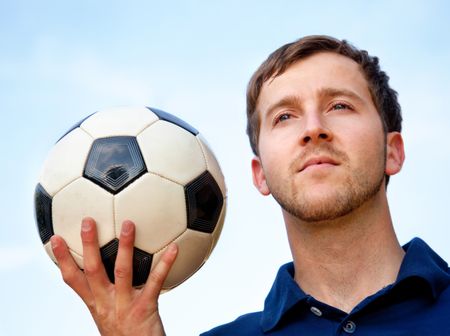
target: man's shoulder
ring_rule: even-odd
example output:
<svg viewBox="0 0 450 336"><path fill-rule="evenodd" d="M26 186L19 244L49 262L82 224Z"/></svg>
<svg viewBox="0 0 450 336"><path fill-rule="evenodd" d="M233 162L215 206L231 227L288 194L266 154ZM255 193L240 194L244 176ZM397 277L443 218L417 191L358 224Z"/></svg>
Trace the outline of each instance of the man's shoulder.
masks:
<svg viewBox="0 0 450 336"><path fill-rule="evenodd" d="M227 336L234 335L232 336L247 335L253 335L257 336L259 335L263 335L261 328L261 316L262 312L254 312L243 315L239 317L235 320L226 324L216 327L211 330L201 334L200 336Z"/></svg>

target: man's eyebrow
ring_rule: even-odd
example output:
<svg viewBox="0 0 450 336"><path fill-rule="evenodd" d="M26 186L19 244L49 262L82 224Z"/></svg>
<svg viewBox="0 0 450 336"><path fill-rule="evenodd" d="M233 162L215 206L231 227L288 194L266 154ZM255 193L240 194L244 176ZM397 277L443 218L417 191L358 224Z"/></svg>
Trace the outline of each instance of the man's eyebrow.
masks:
<svg viewBox="0 0 450 336"><path fill-rule="evenodd" d="M318 95L320 99L329 98L334 98L340 96L348 97L356 100L363 104L364 100L360 95L353 91L348 89L327 87L320 89ZM289 107L297 109L301 109L303 104L300 96L296 95L287 95L282 98L278 101L271 105L270 105L265 114L265 116L269 116L274 113L277 109L285 107Z"/></svg>
<svg viewBox="0 0 450 336"><path fill-rule="evenodd" d="M285 96L281 99L273 104L267 109L266 116L269 116L274 113L277 109L285 107L291 107L299 109L301 109L302 105L302 102L300 97L296 95L287 95L289 96Z"/></svg>
<svg viewBox="0 0 450 336"><path fill-rule="evenodd" d="M340 96L343 96L355 99L359 101L360 102L364 102L364 100L360 95L353 91L348 89L334 88L323 88L319 90L319 97L322 98L332 98Z"/></svg>

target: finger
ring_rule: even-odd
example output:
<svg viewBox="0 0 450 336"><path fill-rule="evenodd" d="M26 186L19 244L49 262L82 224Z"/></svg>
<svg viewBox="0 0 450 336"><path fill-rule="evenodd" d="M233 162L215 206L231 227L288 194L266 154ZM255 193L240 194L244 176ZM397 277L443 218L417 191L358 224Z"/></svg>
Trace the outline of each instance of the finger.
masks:
<svg viewBox="0 0 450 336"><path fill-rule="evenodd" d="M125 306L129 303L131 299L133 264L133 251L135 235L135 226L133 222L129 221L123 221L119 242L119 247L114 269L116 292L116 308Z"/></svg>
<svg viewBox="0 0 450 336"><path fill-rule="evenodd" d="M148 300L151 302L156 302L158 298L164 282L172 266L175 261L178 251L178 247L175 243L171 243L166 250L159 261L154 268L150 273L142 293L143 300Z"/></svg>
<svg viewBox="0 0 450 336"><path fill-rule="evenodd" d="M94 303L93 296L85 276L78 266L70 253L67 245L62 237L58 236L53 236L51 239L51 244L53 253L56 259L62 275L64 282L72 288L80 297L91 310Z"/></svg>
<svg viewBox="0 0 450 336"><path fill-rule="evenodd" d="M101 259L98 241L98 235L95 221L91 218L85 218L82 220L81 231L81 236L83 248L84 270L85 275L96 301L102 301L107 299L108 289L111 284L107 276L105 268Z"/></svg>

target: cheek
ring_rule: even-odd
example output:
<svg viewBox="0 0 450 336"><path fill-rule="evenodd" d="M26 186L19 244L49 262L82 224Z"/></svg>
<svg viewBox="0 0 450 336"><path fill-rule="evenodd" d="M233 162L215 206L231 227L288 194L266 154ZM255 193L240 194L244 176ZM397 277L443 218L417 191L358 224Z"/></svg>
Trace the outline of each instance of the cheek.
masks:
<svg viewBox="0 0 450 336"><path fill-rule="evenodd" d="M278 132L273 132L261 131L259 141L259 150L260 156L264 158L264 162L267 162L267 164L275 160L282 155L284 150L285 152L288 142L288 137L283 133Z"/></svg>
<svg viewBox="0 0 450 336"><path fill-rule="evenodd" d="M282 141L277 141L280 139L271 138L270 141L264 142L265 141L260 142L259 150L260 152L260 156L265 177L269 182L275 180L284 175L286 171L288 171L290 165L293 158L292 150L287 146L286 142Z"/></svg>
<svg viewBox="0 0 450 336"><path fill-rule="evenodd" d="M274 128L268 126L260 130L259 141L259 148L260 152L264 151L269 155L277 156L284 152L292 153L298 146L302 132L302 125L300 120L290 120L286 121Z"/></svg>
<svg viewBox="0 0 450 336"><path fill-rule="evenodd" d="M385 154L385 146L384 133L380 132L374 132L374 129L364 129L359 135L356 142L353 143L353 150L349 152L349 155L352 155L352 151L357 158L361 167L369 169L371 168L382 169L384 170Z"/></svg>

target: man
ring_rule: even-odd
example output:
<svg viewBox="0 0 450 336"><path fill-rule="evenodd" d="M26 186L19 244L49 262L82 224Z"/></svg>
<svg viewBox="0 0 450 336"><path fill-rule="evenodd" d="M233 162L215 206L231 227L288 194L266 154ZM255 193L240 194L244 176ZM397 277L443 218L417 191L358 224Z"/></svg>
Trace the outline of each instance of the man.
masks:
<svg viewBox="0 0 450 336"><path fill-rule="evenodd" d="M281 207L294 262L281 267L262 312L247 314L228 324L214 329L203 335L332 335L347 334L376 335L450 335L450 271L447 264L420 239L415 239L402 248L397 240L390 215L386 194L389 177L399 172L404 161L404 151L401 133L401 115L396 92L389 87L387 75L380 70L377 59L343 41L325 36L309 36L282 47L269 56L252 77L247 94L248 133L255 156L252 162L253 183L263 196L272 194ZM52 237L53 250L65 280L87 304L102 335L164 335L157 307L159 291L178 251L173 244L151 274L145 287L139 291L131 288L131 267L134 226L130 221L123 224L115 272L116 284L109 283L100 259L94 219L84 219L82 226L83 253L85 260L85 273L78 270L61 237Z"/></svg>

